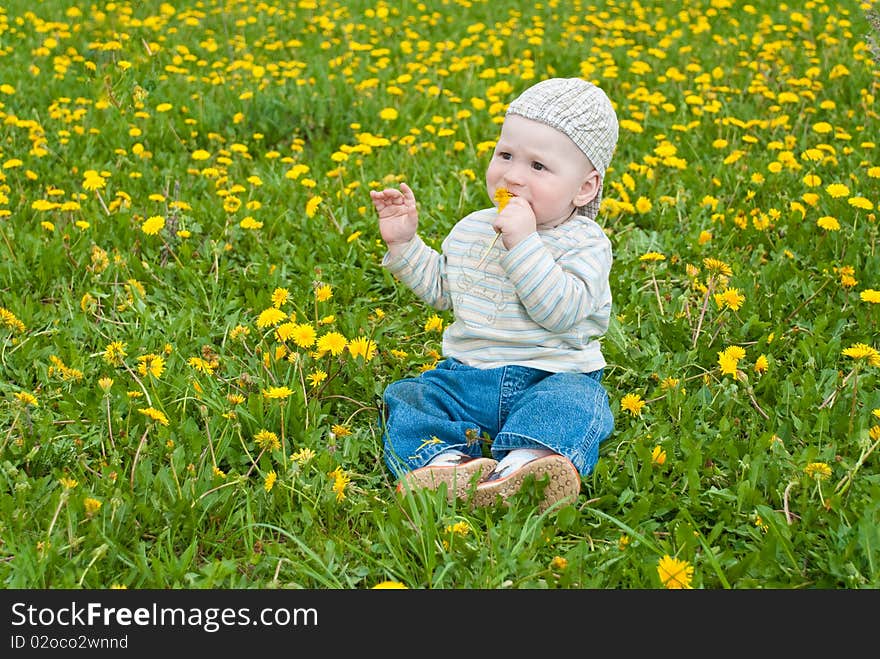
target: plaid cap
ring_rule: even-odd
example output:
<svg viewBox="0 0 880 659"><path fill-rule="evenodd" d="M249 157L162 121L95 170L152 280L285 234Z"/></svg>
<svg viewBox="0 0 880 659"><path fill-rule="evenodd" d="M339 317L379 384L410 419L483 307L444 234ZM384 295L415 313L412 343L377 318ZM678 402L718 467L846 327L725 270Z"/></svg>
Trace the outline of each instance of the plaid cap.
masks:
<svg viewBox="0 0 880 659"><path fill-rule="evenodd" d="M600 187L595 199L580 209L580 213L594 219L597 215L602 196L602 183L616 147L619 129L616 113L609 99L602 89L592 83L579 78L552 78L540 82L527 89L509 104L506 114L513 114L548 125L568 136L585 155L600 174Z"/></svg>

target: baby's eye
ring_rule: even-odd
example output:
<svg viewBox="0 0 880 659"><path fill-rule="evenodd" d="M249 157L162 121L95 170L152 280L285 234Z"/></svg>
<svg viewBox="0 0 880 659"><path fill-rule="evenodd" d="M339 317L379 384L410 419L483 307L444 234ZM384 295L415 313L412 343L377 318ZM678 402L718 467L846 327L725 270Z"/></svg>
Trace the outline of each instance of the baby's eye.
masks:
<svg viewBox="0 0 880 659"><path fill-rule="evenodd" d="M504 160L510 160L512 157L510 153L506 152L501 152L497 153L498 157Z"/></svg>
<svg viewBox="0 0 880 659"><path fill-rule="evenodd" d="M538 162L533 162L532 164L532 168L537 171L540 171L545 169L545 167L542 163Z"/></svg>

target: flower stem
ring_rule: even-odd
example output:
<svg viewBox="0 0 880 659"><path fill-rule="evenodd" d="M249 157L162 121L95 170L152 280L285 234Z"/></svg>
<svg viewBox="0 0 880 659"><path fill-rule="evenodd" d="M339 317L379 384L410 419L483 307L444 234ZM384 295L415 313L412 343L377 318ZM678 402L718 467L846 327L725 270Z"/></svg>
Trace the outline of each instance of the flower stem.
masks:
<svg viewBox="0 0 880 659"><path fill-rule="evenodd" d="M692 341L692 348L696 347L697 342L708 305L709 298L714 285L714 279L710 279L705 293L697 326L693 334Z"/></svg>
<svg viewBox="0 0 880 659"><path fill-rule="evenodd" d="M477 266L478 270L480 268L487 257L492 250L501 234L502 233L498 232L491 242L488 248L482 257Z"/></svg>

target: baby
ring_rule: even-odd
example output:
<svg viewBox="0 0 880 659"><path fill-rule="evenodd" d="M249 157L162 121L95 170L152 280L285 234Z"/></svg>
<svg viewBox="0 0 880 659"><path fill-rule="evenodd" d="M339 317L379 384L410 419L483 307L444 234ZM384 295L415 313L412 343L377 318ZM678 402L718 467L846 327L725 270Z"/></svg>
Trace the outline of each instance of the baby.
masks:
<svg viewBox="0 0 880 659"><path fill-rule="evenodd" d="M434 369L390 383L384 393L383 437L385 462L398 479L398 490L445 487L449 499L472 497L473 505L484 506L508 500L530 476L543 484L541 508L578 499L582 476L591 473L597 461L599 446L613 431L613 416L601 379L606 365L599 340L608 327L612 303L609 279L612 262L611 243L596 221L606 172L617 144L618 121L610 100L598 86L579 78L552 78L529 87L509 105L486 174L487 194L496 204L459 219L436 252L418 236L418 212L414 193L408 185L370 192L387 252L382 265L426 303L439 310L452 309L454 319L442 336L443 358ZM482 439L490 440L490 458L484 455Z"/></svg>

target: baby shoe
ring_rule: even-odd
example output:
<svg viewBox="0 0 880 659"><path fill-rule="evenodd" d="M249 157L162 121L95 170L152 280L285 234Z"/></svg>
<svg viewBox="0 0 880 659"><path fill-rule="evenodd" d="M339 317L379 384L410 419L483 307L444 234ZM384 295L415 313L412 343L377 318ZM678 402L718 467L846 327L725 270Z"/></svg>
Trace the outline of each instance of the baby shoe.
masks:
<svg viewBox="0 0 880 659"><path fill-rule="evenodd" d="M578 470L569 459L559 454L545 450L517 449L510 454L517 453L513 460L504 460L478 484L474 496L474 506L492 506L500 495L503 504L508 505L508 499L519 490L526 478L531 475L539 482L549 477L539 508L542 512L558 501L575 502L580 491L581 479Z"/></svg>
<svg viewBox="0 0 880 659"><path fill-rule="evenodd" d="M465 500L474 483L479 481L493 470L497 463L494 459L483 457L476 458L460 453L449 455L444 455L428 464L405 474L399 481L396 488L399 493L407 492L417 489L437 490L444 483L447 487L447 498L451 503L455 498Z"/></svg>

